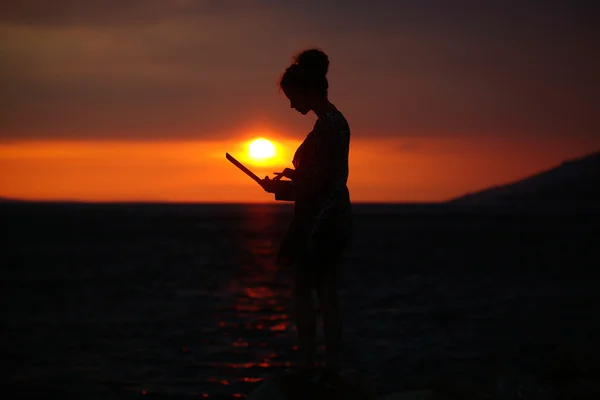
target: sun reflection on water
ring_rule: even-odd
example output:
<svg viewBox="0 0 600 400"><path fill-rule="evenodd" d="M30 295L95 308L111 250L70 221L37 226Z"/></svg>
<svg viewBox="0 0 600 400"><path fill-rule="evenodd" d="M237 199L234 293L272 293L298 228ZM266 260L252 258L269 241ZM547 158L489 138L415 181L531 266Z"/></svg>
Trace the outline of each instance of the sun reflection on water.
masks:
<svg viewBox="0 0 600 400"><path fill-rule="evenodd" d="M282 280L278 273L278 268L275 262L277 251L277 215L259 205L250 205L247 210L245 217L232 248L239 260L230 282L226 285L227 291L224 302L218 309L216 324L215 340L210 341L206 365L215 372L207 382L213 385L216 394L243 392L266 377L291 366L291 360L296 349L295 342L295 328L291 320L291 282Z"/></svg>

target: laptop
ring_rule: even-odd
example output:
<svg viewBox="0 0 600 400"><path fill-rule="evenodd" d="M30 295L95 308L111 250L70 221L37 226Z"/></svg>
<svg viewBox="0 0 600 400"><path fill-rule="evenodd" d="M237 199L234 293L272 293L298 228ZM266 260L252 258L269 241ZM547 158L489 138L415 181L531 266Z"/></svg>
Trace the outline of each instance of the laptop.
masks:
<svg viewBox="0 0 600 400"><path fill-rule="evenodd" d="M228 153L226 153L226 158L232 163L246 174L255 181L262 187L262 179L261 179L241 163Z"/></svg>

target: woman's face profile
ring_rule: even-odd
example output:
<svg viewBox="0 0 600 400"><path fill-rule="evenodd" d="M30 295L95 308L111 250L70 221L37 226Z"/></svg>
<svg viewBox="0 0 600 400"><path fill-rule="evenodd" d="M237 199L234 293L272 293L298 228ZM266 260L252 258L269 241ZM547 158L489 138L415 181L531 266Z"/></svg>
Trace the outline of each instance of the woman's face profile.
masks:
<svg viewBox="0 0 600 400"><path fill-rule="evenodd" d="M310 105L310 101L309 97L307 93L302 93L292 89L284 89L284 93L290 102L290 108L294 109L303 115L306 115L312 109Z"/></svg>

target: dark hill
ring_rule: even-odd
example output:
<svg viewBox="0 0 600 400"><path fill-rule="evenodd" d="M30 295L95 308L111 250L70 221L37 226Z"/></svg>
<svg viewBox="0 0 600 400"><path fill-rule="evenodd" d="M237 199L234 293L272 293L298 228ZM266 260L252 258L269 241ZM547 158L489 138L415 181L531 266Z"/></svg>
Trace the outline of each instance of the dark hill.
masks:
<svg viewBox="0 0 600 400"><path fill-rule="evenodd" d="M518 181L490 188L451 200L449 203L460 205L504 205L527 206L531 205L569 207L586 206L600 206L600 151L580 158L566 161L555 167Z"/></svg>

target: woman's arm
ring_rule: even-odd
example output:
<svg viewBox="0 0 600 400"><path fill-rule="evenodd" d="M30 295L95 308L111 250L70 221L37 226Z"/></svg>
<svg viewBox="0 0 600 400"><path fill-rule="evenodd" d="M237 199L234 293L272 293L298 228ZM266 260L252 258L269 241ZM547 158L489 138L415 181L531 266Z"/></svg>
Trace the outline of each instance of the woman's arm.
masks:
<svg viewBox="0 0 600 400"><path fill-rule="evenodd" d="M269 193L275 193L275 200L282 201L295 201L295 189L292 181L284 181L277 179L270 179L267 177L262 180L262 188Z"/></svg>
<svg viewBox="0 0 600 400"><path fill-rule="evenodd" d="M296 171L292 169L288 168L286 168L281 172L277 172L273 173L277 176L273 179L281 179L282 177L286 177L292 180L294 179L296 175Z"/></svg>
<svg viewBox="0 0 600 400"><path fill-rule="evenodd" d="M274 193L275 195L275 200L280 201L295 201L296 199L295 187L292 181L279 181L280 185L276 189Z"/></svg>

